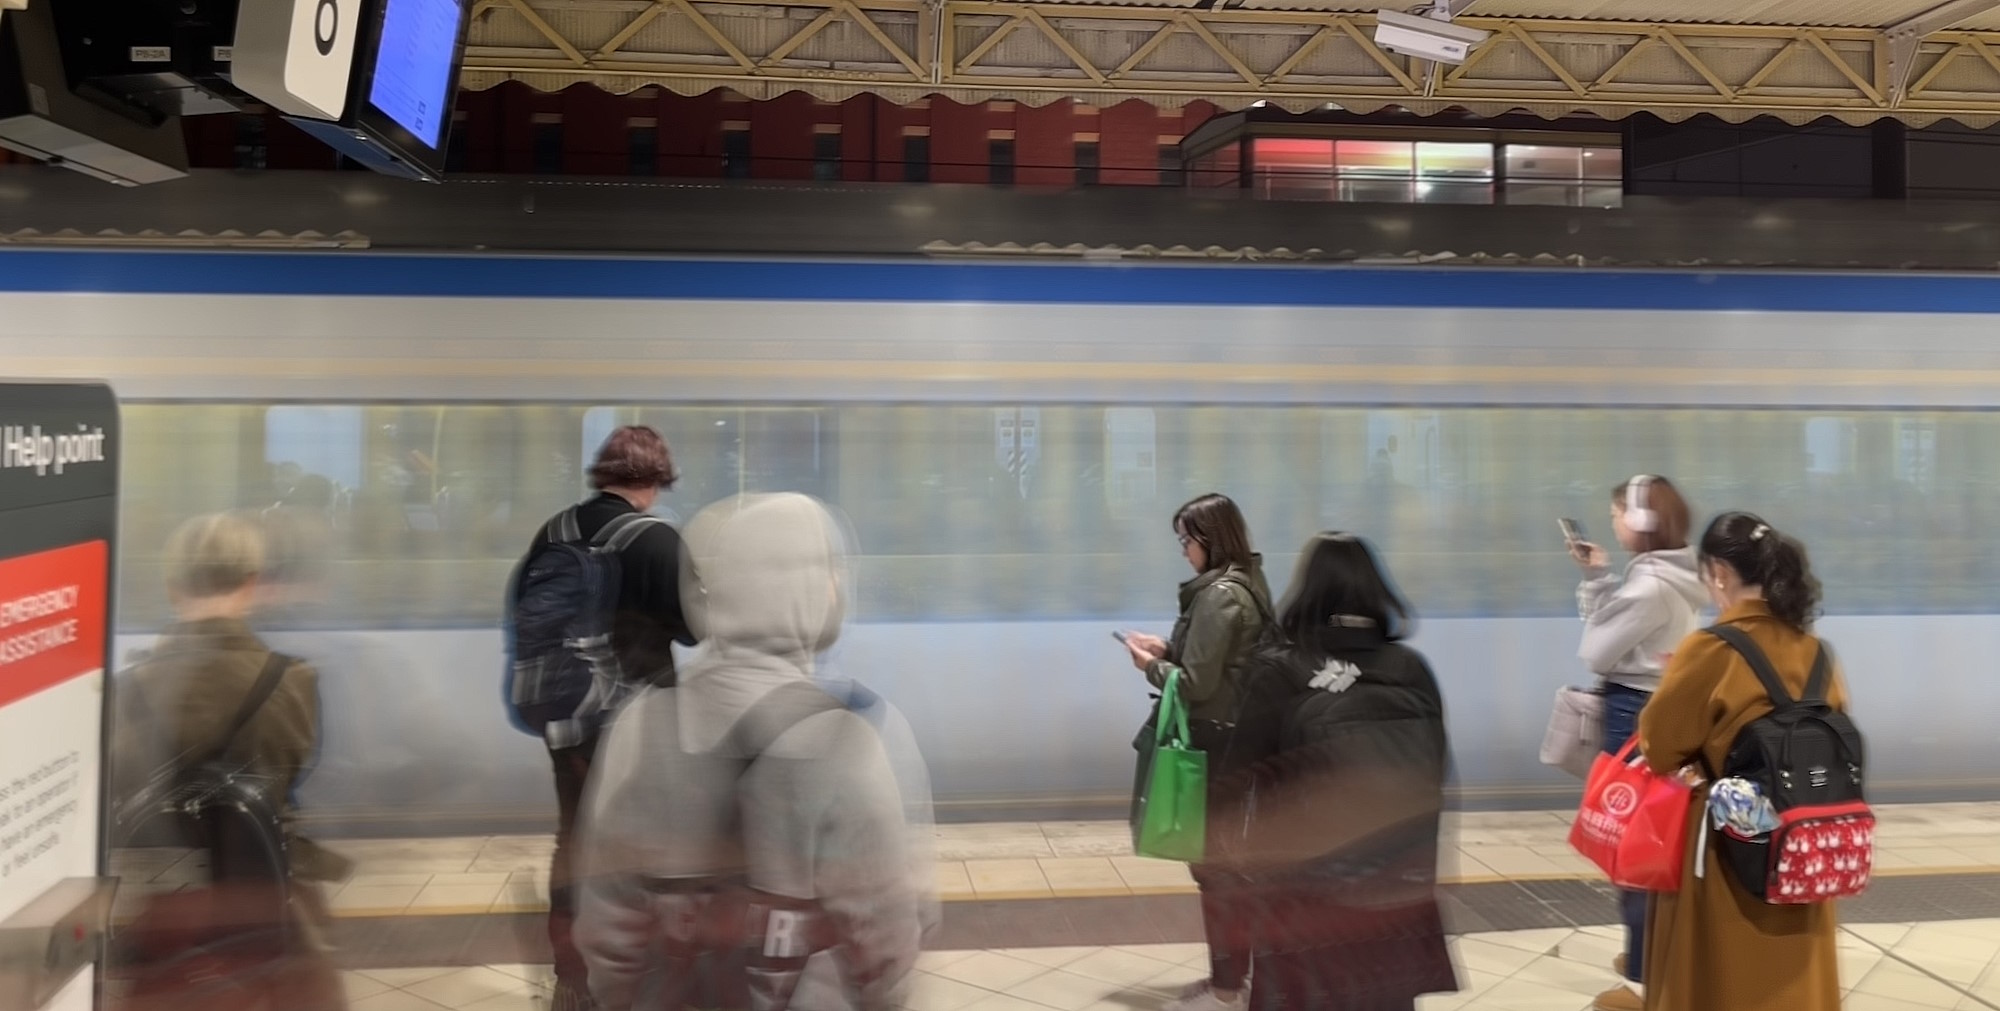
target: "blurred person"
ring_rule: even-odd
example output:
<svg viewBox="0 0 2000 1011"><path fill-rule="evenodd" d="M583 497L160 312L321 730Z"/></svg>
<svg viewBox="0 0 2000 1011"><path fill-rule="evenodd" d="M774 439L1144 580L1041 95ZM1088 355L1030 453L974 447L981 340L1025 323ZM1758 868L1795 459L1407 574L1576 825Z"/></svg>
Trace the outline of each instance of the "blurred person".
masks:
<svg viewBox="0 0 2000 1011"><path fill-rule="evenodd" d="M317 673L304 661L273 652L249 627L268 557L261 530L255 521L225 513L190 519L171 536L166 549L169 597L178 619L114 689L118 731L114 738L115 832L128 838L160 818L176 823L206 855L211 886L154 897L121 941L139 960L135 985L119 1006L136 1009L286 1007L315 1011L346 1006L339 979L315 942L312 911L297 902L299 878L312 875L315 847L292 831L292 794L311 762L318 721Z"/></svg>
<svg viewBox="0 0 2000 1011"><path fill-rule="evenodd" d="M1610 490L1610 516L1617 543L1633 556L1621 576L1611 571L1607 553L1596 544L1579 541L1570 546L1571 556L1585 575L1576 592L1584 630L1579 656L1598 678L1603 701L1603 751L1616 754L1635 732L1639 715L1658 686L1670 653L1698 625L1697 614L1707 601L1688 536L1691 523L1687 503L1670 481L1656 475L1638 475ZM1613 966L1622 983L1598 995L1593 1005L1596 1011L1642 1011L1647 892L1620 889L1620 911L1625 930L1625 951L1614 958Z"/></svg>
<svg viewBox="0 0 2000 1011"><path fill-rule="evenodd" d="M927 766L913 728L901 709L856 677L847 674L840 655L846 640L837 640L818 654L810 670L813 682L845 708L862 718L877 734L899 786L905 818L908 861L912 885L918 900L921 929L927 935L941 924L942 911L936 867L936 835L933 795ZM853 527L841 513L822 503L835 523L842 558L853 555L858 539ZM852 600L859 595L850 567L842 566L843 599ZM847 608L843 617L852 619L852 609Z"/></svg>
<svg viewBox="0 0 2000 1011"><path fill-rule="evenodd" d="M611 650L617 665L616 680L672 684L675 665L672 643L693 644L681 603L682 539L672 526L647 514L679 477L669 447L658 431L632 424L615 429L603 443L588 474L595 496L552 517L538 532L521 566L529 574L545 546L559 542L583 547L603 541L617 549L618 589L610 624ZM556 980L554 1011L580 1011L590 1006L586 966L571 937L576 903L571 877L576 817L598 744L598 728L594 719L568 722L559 735L553 723L545 739L553 768L558 810L556 844L550 872L549 938L553 949Z"/></svg>
<svg viewBox="0 0 2000 1011"><path fill-rule="evenodd" d="M464 705L448 680L429 676L425 659L396 638L354 628L357 611L370 605L357 599L387 589L373 584L332 587L335 580L350 581L357 571L347 556L346 536L329 520L325 505L339 502L339 489L329 483L318 486L310 475L293 486L309 494L290 494L258 515L266 546L266 570L259 580L259 600L251 621L254 632L275 650L308 660L318 673L319 713L316 754L298 783L296 806L320 809L364 804L379 809L418 809L451 799L452 792L465 789L469 776L486 771L473 720L436 718ZM346 859L323 846L309 854L294 852L295 863L319 867L318 879L340 881L351 869ZM426 758L425 752L464 757L462 763Z"/></svg>
<svg viewBox="0 0 2000 1011"><path fill-rule="evenodd" d="M1423 655L1402 644L1413 617L1365 541L1349 533L1322 532L1303 547L1272 635L1245 666L1240 720L1230 745L1231 776L1220 786L1216 823L1242 827L1234 838L1222 832L1223 864L1243 879L1239 909L1249 926L1253 960L1248 1005L1257 1011L1412 1011L1419 995L1458 989L1435 892L1443 795L1450 757L1441 694Z"/></svg>
<svg viewBox="0 0 2000 1011"><path fill-rule="evenodd" d="M1226 773L1227 747L1237 716L1242 667L1271 620L1270 593L1242 514L1232 499L1213 493L1189 501L1177 511L1171 523L1185 558L1197 575L1179 586L1179 617L1170 639L1129 631L1125 643L1133 663L1156 689L1163 687L1172 668L1181 670L1180 691L1188 706L1191 746L1209 754L1211 804L1215 786ZM1205 934L1211 951L1209 979L1195 983L1167 1006L1167 1011L1220 1011L1238 1006L1250 968L1248 952L1237 937L1241 928L1230 911L1226 879L1198 866L1190 868L1200 889ZM1140 739L1151 740L1150 721Z"/></svg>
<svg viewBox="0 0 2000 1011"><path fill-rule="evenodd" d="M1681 892L1655 895L1649 921L1645 997L1649 1011L1712 1011L1723 1008L1781 1008L1790 1011L1837 1011L1841 1004L1833 902L1774 906L1748 893L1714 848L1696 844L1708 826L1706 784L1694 790ZM1702 536L1699 551L1702 575L1723 623L1743 632L1761 649L1793 698L1801 697L1821 643L1810 633L1821 595L1803 545L1753 514L1732 511L1715 519ZM1713 780L1745 726L1774 710L1769 694L1741 654L1714 635L1694 634L1679 645L1653 699L1640 716L1638 733L1645 760L1654 771L1669 775L1690 766ZM1836 711L1848 708L1844 678L1834 666L1825 698Z"/></svg>
<svg viewBox="0 0 2000 1011"><path fill-rule="evenodd" d="M332 503L332 483L310 474L293 489L308 489L304 496L292 495L258 515L259 534L264 546L264 563L250 620L255 633L267 644L292 656L305 658L314 665L312 748L293 779L287 801L295 809L326 745L325 702L318 673L341 652L336 635L310 633L323 605L324 581L331 554L332 528L324 510ZM322 940L333 919L321 885L345 880L353 870L353 861L306 838L294 837L289 854L296 882L294 897Z"/></svg>
<svg viewBox="0 0 2000 1011"><path fill-rule="evenodd" d="M815 657L839 640L845 609L844 550L827 510L803 494L741 495L703 509L686 528L690 560L683 592L701 645L674 682L650 684L621 709L604 737L579 825L577 944L589 967L592 993L604 1008L887 1009L897 1007L921 945L923 897L912 878L905 811L895 770L874 728L814 683Z"/></svg>

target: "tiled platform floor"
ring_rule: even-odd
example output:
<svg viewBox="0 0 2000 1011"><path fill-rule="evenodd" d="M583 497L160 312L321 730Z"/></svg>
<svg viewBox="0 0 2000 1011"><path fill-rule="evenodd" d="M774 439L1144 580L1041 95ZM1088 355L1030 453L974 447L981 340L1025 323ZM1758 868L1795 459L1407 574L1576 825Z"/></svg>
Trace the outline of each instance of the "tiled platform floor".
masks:
<svg viewBox="0 0 2000 1011"><path fill-rule="evenodd" d="M1129 830L1120 822L1024 822L937 826L939 886L947 901L1089 898L1194 893L1185 865L1131 856ZM348 917L528 912L546 909L546 879L553 843L549 837L502 836L383 840L329 840L328 845L358 862L357 873L330 896L336 911ZM1448 814L1439 875L1446 884L1595 879L1597 872L1566 845L1571 811ZM2000 873L2000 804L1885 805L1878 808L1877 867L1880 876ZM118 868L128 898L200 878L200 858L168 849L122 853Z"/></svg>
<svg viewBox="0 0 2000 1011"><path fill-rule="evenodd" d="M940 887L949 904L909 992L908 1011L1150 1011L1201 974L1205 957L1192 883L1182 865L1134 858L1122 822L948 824L937 829ZM547 1005L548 968L531 962L547 956L543 932L550 840L538 836L328 841L358 862L357 874L332 894L341 923L334 934L356 1011L511 1011ZM1424 1010L1580 1011L1613 980L1608 964L1619 942L1608 885L1566 846L1569 813L1543 812L1453 814L1446 827L1441 893L1464 991L1425 999ZM2000 803L1878 807L1878 882L1867 895L1843 905L1842 975L1848 1011L1956 1011L2000 1006ZM200 878L197 857L152 849L121 854L122 902ZM1888 947L1923 971L1887 958L1868 941ZM1934 975L1991 1003L1968 999Z"/></svg>
<svg viewBox="0 0 2000 1011"><path fill-rule="evenodd" d="M1156 945L1051 947L926 952L903 1005L910 1011L1151 1011L1206 971L1206 949L1198 943ZM1982 1011L1986 1006L1884 955L1871 941L1995 1004L2000 1004L2000 920L1924 924L1879 924L1854 927L1841 937L1840 956L1846 1011ZM1607 966L1620 944L1616 927L1474 933L1451 940L1463 990L1422 999L1420 1011L1494 1008L1500 1011L1583 1011L1611 979ZM547 1006L550 982L546 966L495 965L358 970L346 973L353 1011L533 1011Z"/></svg>

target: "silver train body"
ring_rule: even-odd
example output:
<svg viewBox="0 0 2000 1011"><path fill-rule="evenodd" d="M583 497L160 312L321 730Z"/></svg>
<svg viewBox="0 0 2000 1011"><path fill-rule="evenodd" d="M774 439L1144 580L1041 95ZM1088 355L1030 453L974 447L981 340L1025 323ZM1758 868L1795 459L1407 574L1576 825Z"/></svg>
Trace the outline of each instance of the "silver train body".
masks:
<svg viewBox="0 0 2000 1011"><path fill-rule="evenodd" d="M0 253L0 351L9 374L108 378L126 403L119 648L140 649L168 618L159 554L167 532L185 516L216 508L276 510L298 520L299 541L282 549L289 605L268 619L273 640L323 669L326 747L304 800L328 831L427 833L546 824L553 803L540 744L510 728L499 697L501 580L541 519L580 495L587 453L612 425L638 419L666 431L686 477L664 503L679 518L737 490L805 490L840 508L857 532L853 621L827 667L869 685L903 712L923 749L943 817L1121 811L1147 692L1108 632L1170 626L1183 566L1167 521L1181 501L1215 489L1240 501L1279 593L1299 543L1316 529L1350 529L1374 539L1421 616L1413 644L1430 658L1447 696L1461 800L1478 805L1564 805L1576 785L1535 758L1554 691L1590 679L1576 658L1575 572L1561 552L1560 515L1607 537L1609 488L1637 471L1672 475L1702 514L1747 507L1806 540L1827 588L1823 631L1844 663L1879 797L2000 797L1992 657L2000 654L2000 279L1972 277L1153 266L77 253Z"/></svg>

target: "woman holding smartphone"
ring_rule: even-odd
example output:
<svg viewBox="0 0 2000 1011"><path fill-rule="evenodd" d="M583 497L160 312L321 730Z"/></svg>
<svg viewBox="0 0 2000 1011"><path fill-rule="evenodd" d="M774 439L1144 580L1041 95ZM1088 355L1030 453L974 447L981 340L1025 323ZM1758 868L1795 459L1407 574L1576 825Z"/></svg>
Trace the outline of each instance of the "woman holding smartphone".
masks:
<svg viewBox="0 0 2000 1011"><path fill-rule="evenodd" d="M1189 709L1191 745L1209 754L1211 795L1224 770L1220 769L1237 716L1241 670L1271 619L1270 593L1241 512L1232 500L1216 493L1191 500L1176 512L1172 524L1183 554L1196 575L1179 586L1179 618L1169 639L1131 631L1120 637L1134 664L1154 687L1163 687L1170 669L1180 669L1180 692ZM1200 865L1191 869L1201 892L1204 926L1211 952L1211 977L1189 987L1166 1011L1227 1011L1241 1006L1251 955L1238 930L1232 929L1218 876Z"/></svg>
<svg viewBox="0 0 2000 1011"><path fill-rule="evenodd" d="M1665 477L1639 474L1611 490L1610 517L1618 544L1633 556L1621 575L1612 571L1605 550L1587 541L1573 540L1568 547L1584 576L1578 588L1578 607L1585 626L1579 654L1589 669L1599 675L1604 714L1604 751L1615 754L1635 732L1639 714L1659 685L1667 659L1678 643L1698 627L1697 613L1708 601L1689 540L1690 514L1684 498ZM1641 1011L1647 894L1621 890L1621 912L1626 931L1626 951L1613 961L1624 982L1596 997L1595 1011Z"/></svg>

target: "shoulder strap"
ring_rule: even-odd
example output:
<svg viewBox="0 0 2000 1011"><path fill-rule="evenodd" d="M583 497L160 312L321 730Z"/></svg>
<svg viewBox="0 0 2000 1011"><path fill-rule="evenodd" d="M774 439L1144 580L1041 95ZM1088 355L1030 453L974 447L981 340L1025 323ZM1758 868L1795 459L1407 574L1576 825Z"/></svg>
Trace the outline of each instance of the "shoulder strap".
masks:
<svg viewBox="0 0 2000 1011"><path fill-rule="evenodd" d="M621 514L610 521L591 539L592 548L613 552L622 551L640 536L651 524L664 522L657 517L637 512Z"/></svg>
<svg viewBox="0 0 2000 1011"><path fill-rule="evenodd" d="M1828 653L1822 640L1818 645L1815 658L1801 702L1808 703L1826 703L1831 673Z"/></svg>
<svg viewBox="0 0 2000 1011"><path fill-rule="evenodd" d="M293 658L275 651L269 653L257 681L212 755L210 760L220 760L227 755L250 722L268 701L278 687L283 675L293 662Z"/></svg>
<svg viewBox="0 0 2000 1011"><path fill-rule="evenodd" d="M1749 636L1740 629L1730 625L1719 624L1704 630L1730 646L1745 659L1769 696L1775 708L1783 711L1802 701L1793 699L1765 654ZM1824 675L1824 649L1815 664L1813 678L1807 689L1806 700L1814 698L1814 687Z"/></svg>
<svg viewBox="0 0 2000 1011"><path fill-rule="evenodd" d="M723 739L723 753L746 761L746 769L787 731L804 720L820 713L843 708L836 699L809 682L799 681L782 686L768 693L749 708Z"/></svg>
<svg viewBox="0 0 2000 1011"><path fill-rule="evenodd" d="M1245 581L1240 579L1225 577L1220 577L1215 581L1219 584L1228 584L1240 588L1251 599L1253 606L1264 626L1268 627L1275 624L1275 620L1262 599L1257 593L1254 587Z"/></svg>
<svg viewBox="0 0 2000 1011"><path fill-rule="evenodd" d="M582 540L579 523L577 516L578 507L574 506L564 510L551 520L547 528L547 540L552 543L571 543Z"/></svg>

